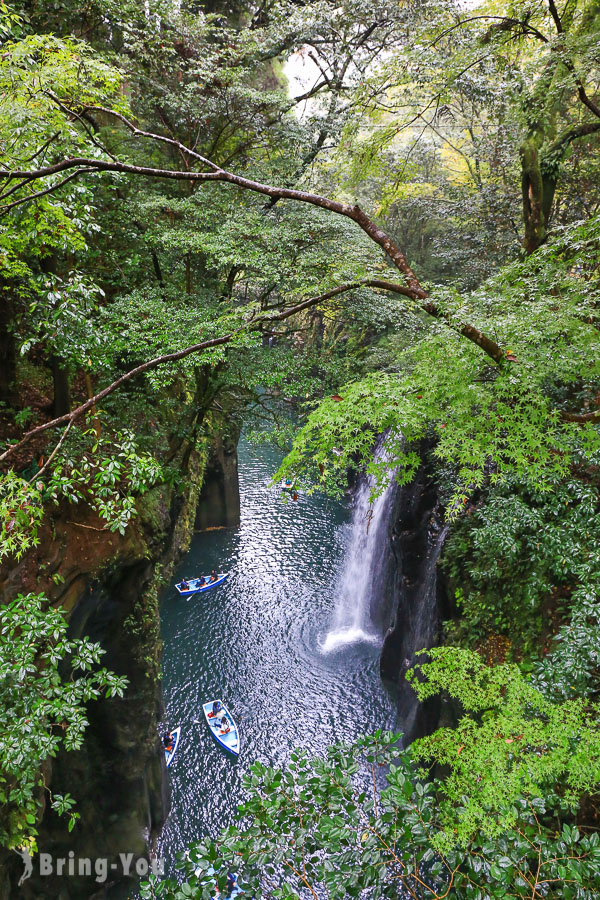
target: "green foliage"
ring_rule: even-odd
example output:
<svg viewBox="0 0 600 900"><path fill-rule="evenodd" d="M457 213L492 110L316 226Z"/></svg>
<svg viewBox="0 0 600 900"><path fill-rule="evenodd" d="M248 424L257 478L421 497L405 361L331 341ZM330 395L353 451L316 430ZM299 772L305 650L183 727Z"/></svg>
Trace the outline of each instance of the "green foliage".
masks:
<svg viewBox="0 0 600 900"><path fill-rule="evenodd" d="M494 484L511 474L528 481L537 491L549 491L575 461L592 458L600 445L599 428L561 421L561 410L573 403L590 403L598 387L600 346L596 322L597 272L586 278L573 277L573 266L583 265L587 252L598 253L600 220L594 219L588 223L567 229L525 262L508 267L467 298L441 288L435 291L436 301L455 324L470 322L493 336L510 356L501 366L490 366L480 349L441 325L429 325L397 359L394 367L340 388L341 401L327 400L308 417L278 475L305 475L324 488L335 486L352 460L368 463L376 436L389 428L398 435L390 449L388 468L397 468L400 482L410 479L416 464L414 446L430 431L436 436L435 456L457 472L450 510L455 513L473 490L488 480ZM379 472L379 486L385 484L384 473ZM334 447L343 451L336 458Z"/></svg>
<svg viewBox="0 0 600 900"><path fill-rule="evenodd" d="M28 548L38 543L37 532L43 516L43 509L41 503L41 491L44 487L42 482L34 486L10 469L0 480L0 557L7 555L15 555L18 560Z"/></svg>
<svg viewBox="0 0 600 900"><path fill-rule="evenodd" d="M11 127L19 136L19 146L22 153L29 147L33 150L49 135L58 131L61 139L75 146L78 141L80 148L89 143L87 134L74 128L70 116L61 108L61 104L100 104L114 101L121 110L127 109L122 100L120 73L97 57L86 43L70 39L62 40L52 35L42 34L31 34L15 42L3 46L3 64L0 68L0 127L4 131ZM0 159L3 165L10 164L13 144L4 147Z"/></svg>
<svg viewBox="0 0 600 900"><path fill-rule="evenodd" d="M36 344L41 343L47 351L66 361L73 367L92 367L92 361L97 362L101 345L107 339L98 330L93 317L103 290L90 283L80 272L74 272L66 279L46 274L36 282L35 297L29 305L27 323L22 325L23 331L28 328L28 334L23 334L20 351L23 356Z"/></svg>
<svg viewBox="0 0 600 900"><path fill-rule="evenodd" d="M47 759L56 755L59 749L74 750L81 746L87 722L85 704L103 695L109 697L122 696L127 680L97 666L104 652L99 645L88 640L68 640L67 623L62 610L53 609L42 595L28 594L0 607L0 845L6 847L26 847L33 852L44 782L40 767ZM58 796L50 798L54 809L60 814L69 814L71 831L78 814L73 811L73 798Z"/></svg>
<svg viewBox="0 0 600 900"><path fill-rule="evenodd" d="M170 474L189 448L225 422L234 434L244 422L285 442L303 424L281 473L333 492L346 485L348 468L366 464L382 486L393 468L401 484L413 478L423 438L433 443L453 518L477 488L488 502L456 527L447 556L463 600L462 639L483 640L492 631L519 637L530 681L512 664L490 670L463 649L435 652L415 684L422 697L445 689L464 705L458 730L444 729L417 747L422 761L446 764L449 777L422 781L413 754L399 751L390 734L332 750L324 761L296 754L288 771L253 767L240 826L191 850L183 886L167 881L145 890L158 896L209 896L224 888L227 869L239 871L249 896L344 895L443 897L595 898L600 891L598 841L572 827L572 802L597 785L598 738L595 723L600 641L596 467L600 427L566 421L564 415L597 409L600 380L598 321L599 252L597 134L571 140L572 129L592 120L580 99L598 75L598 16L595 1L566 5L559 37L547 6L490 3L473 11L442 0L420 4L356 0L227 4L228 16L208 14L191 0L102 0L9 4L0 1L0 164L11 171L77 156L177 169L202 163L165 142L149 142L94 105L124 112L140 127L182 142L226 168L266 183L305 188L362 206L385 223L422 279L429 277L436 314L365 286L249 337L243 327L258 312L279 310L348 281L389 276L378 250L352 222L313 208L269 202L231 186L137 179L106 173L4 185L0 222L1 358L21 350L22 372L44 371L26 383L21 409L7 417L6 440L45 417L47 404L34 391L60 363L79 402L145 360L230 331L240 331L230 346L177 361L132 382L94 411L95 428L76 422L37 484L10 470L0 481L1 552L19 555L35 543L44 503L85 502L120 534L135 514L137 497ZM55 665L98 658L96 650L69 646L55 617L31 600L27 625L20 605L6 611L5 635L32 635L25 678L51 706L36 721L15 784L4 843L21 846L34 836L36 773L43 757L80 738L86 690L103 690L92 674L61 683ZM288 53L318 58L308 99L290 98L280 67ZM519 205L537 246L547 233L553 204L554 237L526 261L518 261ZM464 334L470 324L497 342L507 357L498 365ZM531 664L545 609L556 615L542 642L554 652ZM374 464L371 449L380 433L388 432L388 460ZM73 817L72 797L54 797L55 809ZM545 212L535 223L526 203L533 195Z"/></svg>
<svg viewBox="0 0 600 900"><path fill-rule="evenodd" d="M444 564L453 584L459 586L461 618L457 626L462 640L469 644L486 639L490 633L500 633L510 639L514 647L528 656L541 657L545 649L542 634L544 628L552 627L548 617L560 621L571 608L600 595L600 499L597 486L583 467L569 477L555 480L550 492L541 493L529 484L512 478L486 492L483 502L466 517L456 523L445 549Z"/></svg>
<svg viewBox="0 0 600 900"><path fill-rule="evenodd" d="M585 836L566 823L558 832L546 814L556 811L537 798L530 803L519 797L515 803L515 830L498 832L494 838L476 830L468 844L447 841L438 797L444 786L440 781L420 782L410 752L398 750L397 735L379 733L358 740L355 745L330 747L325 758L309 758L305 752L295 751L286 769L274 769L256 762L244 782L246 798L239 808L240 821L221 833L217 841L202 840L181 857L179 865L186 875L183 883L155 878L141 887L142 898L209 898L226 889L227 871L235 871L246 894L257 898L352 897L396 897L406 895L424 900L437 900L449 896L462 900L506 897L592 900L599 887L600 849L597 835Z"/></svg>
<svg viewBox="0 0 600 900"><path fill-rule="evenodd" d="M6 40L17 36L21 29L22 19L12 6L1 0L0 5L0 39L2 42Z"/></svg>
<svg viewBox="0 0 600 900"><path fill-rule="evenodd" d="M108 436L99 436L93 428L74 439L59 455L45 490L44 499L57 503L63 498L75 503L85 500L107 524L109 529L124 534L128 523L137 514L135 496L143 494L162 480L163 471L152 455L138 451L133 433L127 431Z"/></svg>
<svg viewBox="0 0 600 900"><path fill-rule="evenodd" d="M444 690L460 704L461 714L456 728L442 728L412 744L415 755L430 765L438 762L449 770L443 786L442 816L452 833L464 844L479 829L492 836L517 826L519 797L531 801L559 790L569 804L576 805L583 793L594 793L600 782L600 728L598 724L598 708L582 698L553 702L525 678L516 664L488 666L475 651L444 646L427 651L431 661L419 664L408 676L421 701Z"/></svg>

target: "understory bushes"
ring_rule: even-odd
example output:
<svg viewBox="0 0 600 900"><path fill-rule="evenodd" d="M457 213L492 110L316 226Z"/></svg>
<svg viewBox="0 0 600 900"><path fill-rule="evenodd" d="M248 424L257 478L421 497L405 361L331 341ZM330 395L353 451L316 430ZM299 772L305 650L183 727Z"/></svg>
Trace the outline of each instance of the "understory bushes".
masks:
<svg viewBox="0 0 600 900"><path fill-rule="evenodd" d="M533 661L543 659L559 640L564 657L566 640L583 645L593 638L580 629L593 628L596 646L600 632L594 608L600 595L600 495L596 473L579 471L567 480L557 479L552 491L543 492L513 477L490 489L483 502L471 509L455 525L446 547L443 562L457 606L458 617L447 625L446 642L477 647L494 662L499 655L516 659L527 669L533 668Z"/></svg>

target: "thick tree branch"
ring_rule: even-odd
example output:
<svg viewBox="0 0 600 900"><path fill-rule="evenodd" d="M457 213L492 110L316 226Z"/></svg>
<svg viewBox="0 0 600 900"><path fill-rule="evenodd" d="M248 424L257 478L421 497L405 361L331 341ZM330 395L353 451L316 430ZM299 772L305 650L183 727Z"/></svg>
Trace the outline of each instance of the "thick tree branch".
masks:
<svg viewBox="0 0 600 900"><path fill-rule="evenodd" d="M564 33L562 22L557 10L554 0L548 0L548 4L550 12L555 24L556 29L558 34Z"/></svg>
<svg viewBox="0 0 600 900"><path fill-rule="evenodd" d="M582 424L600 422L600 410L596 410L591 412L578 414L579 413L572 413L564 411L561 412L561 420L568 422L572 422Z"/></svg>
<svg viewBox="0 0 600 900"><path fill-rule="evenodd" d="M590 122L581 124L568 129L559 136L549 147L544 156L550 156L556 153L560 154L566 151L569 144L578 139L600 131L600 121L596 122Z"/></svg>
<svg viewBox="0 0 600 900"><path fill-rule="evenodd" d="M19 442L8 447L0 456L1 463L32 438L47 430L61 426L71 427L77 420L96 407L101 401L132 379L165 363L179 360L196 353L230 343L239 335L256 331L266 324L287 319L307 309L341 294L362 287L369 287L394 292L417 302L412 291L404 285L380 279L365 279L340 285L322 294L309 298L280 312L259 315L239 328L220 337L206 340L189 346L179 351L159 356L147 361L124 374L72 411L35 427L25 434ZM502 350L471 325L461 326L458 330L483 349L499 363L505 358ZM437 309L432 315L438 318L444 318ZM419 303L419 308L426 308ZM68 433L68 428L63 437Z"/></svg>
<svg viewBox="0 0 600 900"><path fill-rule="evenodd" d="M19 442L8 447L0 456L1 463L32 438L50 429L62 426L69 426L73 424L108 396L132 379L165 363L179 360L196 353L230 343L233 339L241 334L258 330L263 324L275 321L281 321L317 304L360 285L361 283L344 284L325 293L308 299L277 313L255 317L252 321L223 336L206 340L189 346L179 351L159 356L147 361L124 374L98 393L70 412L37 426L26 433ZM406 290L400 285L400 290Z"/></svg>
<svg viewBox="0 0 600 900"><path fill-rule="evenodd" d="M107 172L117 172L140 176L201 183L214 182L224 182L274 198L295 200L337 213L356 222L383 250L405 277L416 298L427 298L426 294L403 254L388 235L378 226L356 205L348 204L306 191L263 184L235 174L209 163L213 170L209 172L197 172L155 168L111 161L76 157L63 160L56 164L29 171L14 170L10 171L0 170L0 179L17 177L31 180L44 178L73 168L79 169L84 168ZM159 139L171 144L171 139L159 137Z"/></svg>
<svg viewBox="0 0 600 900"><path fill-rule="evenodd" d="M322 208L353 220L382 250L404 277L408 288L407 296L420 303L422 309L434 317L444 319L449 326L480 347L497 363L503 362L505 355L497 344L473 326L456 326L436 305L421 286L416 276L402 252L389 235L382 229L357 205L351 205L307 191L264 184L225 170L173 139L140 130L123 115L102 107L88 107L114 116L128 128L133 135L165 143L201 162L211 170L199 172L164 169L133 165L113 160L96 160L77 157L63 160L56 164L29 171L0 171L0 179L17 177L32 180L49 176L72 168L124 173L139 176L187 181L195 183L223 182L270 197L274 200L292 200Z"/></svg>

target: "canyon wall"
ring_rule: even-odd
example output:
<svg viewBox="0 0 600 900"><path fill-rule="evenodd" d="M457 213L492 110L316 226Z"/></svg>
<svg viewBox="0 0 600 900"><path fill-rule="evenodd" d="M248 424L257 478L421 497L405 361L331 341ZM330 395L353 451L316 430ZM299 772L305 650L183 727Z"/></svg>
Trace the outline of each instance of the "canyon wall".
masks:
<svg viewBox="0 0 600 900"><path fill-rule="evenodd" d="M418 661L417 652L438 644L442 620L448 615L447 589L444 576L438 563L448 528L444 523L444 512L435 479L433 467L425 446L422 453L423 462L414 480L390 493L386 546L377 592L372 601L371 617L384 637L380 660L381 678L394 683L398 693L399 726L403 731L405 745L436 726L440 715L439 702L435 699L419 705L414 691L404 677L407 670Z"/></svg>
<svg viewBox="0 0 600 900"><path fill-rule="evenodd" d="M81 750L62 753L45 764L43 774L47 790L41 788L38 849L55 857L106 858L110 867L107 883L100 885L93 878L39 876L35 865L33 876L17 887L24 866L15 852L0 852L0 900L18 896L28 900L73 899L110 896L111 882L122 882L121 853L132 853L134 859L146 858L153 840L169 813L169 789L157 725L163 713L160 680L161 638L158 600L161 588L170 577L175 564L188 549L200 506L204 517L216 527L239 521L239 494L236 447L230 443L226 450L216 437L186 451L178 464L184 477L183 487L159 486L138 499L137 514L123 535L105 530L97 515L88 506L63 504L49 510L39 534L40 542L17 563L4 564L0 569L0 591L5 603L20 593L43 593L53 605L63 607L68 615L70 637L87 637L100 643L106 652L101 663L119 675L126 675L130 683L124 697L91 702L88 709L89 724ZM66 817L58 817L47 805L49 793L72 794L81 817L70 834Z"/></svg>

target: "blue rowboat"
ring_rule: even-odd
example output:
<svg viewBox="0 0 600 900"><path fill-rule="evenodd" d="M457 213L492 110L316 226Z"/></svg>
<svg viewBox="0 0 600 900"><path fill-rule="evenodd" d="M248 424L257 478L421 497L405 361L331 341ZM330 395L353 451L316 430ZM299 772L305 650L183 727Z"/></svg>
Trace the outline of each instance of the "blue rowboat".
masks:
<svg viewBox="0 0 600 900"><path fill-rule="evenodd" d="M290 479L284 479L281 484L281 489L284 491L292 492L296 489L296 485L294 481Z"/></svg>
<svg viewBox="0 0 600 900"><path fill-rule="evenodd" d="M232 873L233 877L233 886L228 895L227 894L228 900L232 900L240 894L243 894L244 892L243 888L240 887L237 877L237 873Z"/></svg>
<svg viewBox="0 0 600 900"><path fill-rule="evenodd" d="M223 583L230 573L218 573L216 581L210 581L210 576L201 576L195 579L190 579L187 583L187 588L182 588L183 581L175 585L175 586L181 596L190 596L195 594L204 592Z"/></svg>
<svg viewBox="0 0 600 900"><path fill-rule="evenodd" d="M230 753L237 757L239 755L240 745L239 734L238 729L230 713L220 701L210 701L203 704L203 711L212 735L221 746ZM213 712L213 704L216 702L219 704L219 710L216 716ZM223 719L225 718L225 729L223 726Z"/></svg>
<svg viewBox="0 0 600 900"><path fill-rule="evenodd" d="M215 875L214 868L211 866L203 873L200 867L195 869L195 873L197 877L201 878L201 885L213 886L215 888L213 895L216 898L220 897L220 893L216 886L216 882L210 877ZM225 895L226 900L232 900L240 894L244 894L244 889L240 887L238 882L237 873L233 872L228 880L228 888L230 885L230 889Z"/></svg>
<svg viewBox="0 0 600 900"><path fill-rule="evenodd" d="M170 733L173 743L173 748L168 752L165 748L165 752L166 767L169 767L174 757L177 750L180 738L181 732L181 727L177 727Z"/></svg>

